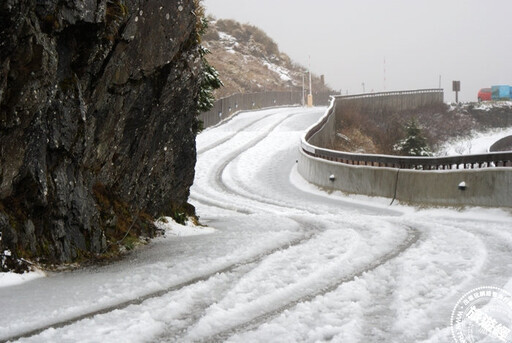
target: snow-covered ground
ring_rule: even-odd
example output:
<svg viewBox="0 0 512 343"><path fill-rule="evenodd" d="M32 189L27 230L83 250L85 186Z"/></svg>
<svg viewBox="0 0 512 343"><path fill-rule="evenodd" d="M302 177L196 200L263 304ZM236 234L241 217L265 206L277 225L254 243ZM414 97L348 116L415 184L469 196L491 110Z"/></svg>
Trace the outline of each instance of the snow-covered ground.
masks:
<svg viewBox="0 0 512 343"><path fill-rule="evenodd" d="M512 128L498 128L485 131L478 131L472 132L469 136L458 138L448 141L439 148L435 154L437 156L448 156L472 154L483 154L488 152L491 145L502 138L512 135ZM512 109L512 101L486 101L478 103L468 103L460 105L450 104L450 111L454 111L460 109L466 109L471 106L476 110L484 111L499 110L508 110Z"/></svg>
<svg viewBox="0 0 512 343"><path fill-rule="evenodd" d="M189 228L168 222L170 233L157 239L122 261L105 266L54 274L15 286L1 288L0 340L23 335L22 342L190 342L196 341L263 342L451 342L450 315L459 298L470 289L485 285L500 287L512 292L512 217L509 210L473 208L468 209L416 208L389 204L389 199L347 196L339 192L325 192L305 182L297 173L298 143L303 130L319 119L325 109L286 108L243 113L223 125L205 131L197 138L198 160L191 198L203 223L214 229L204 229L203 235L182 235Z"/></svg>
<svg viewBox="0 0 512 343"><path fill-rule="evenodd" d="M441 156L466 155L467 154L483 154L489 152L490 146L500 139L512 135L512 128L504 128L500 129L495 129L482 132L473 132L470 136L456 139L447 142L441 147L436 155Z"/></svg>
<svg viewBox="0 0 512 343"><path fill-rule="evenodd" d="M491 101L485 101L478 103L474 106L475 109L484 111L488 111L499 108L506 109L512 109L512 101L508 100L495 100ZM474 103L469 103L462 106L469 106L474 105Z"/></svg>
<svg viewBox="0 0 512 343"><path fill-rule="evenodd" d="M39 270L34 270L34 271L22 274L12 273L0 273L0 288L4 287L8 287L21 284L47 275L44 272Z"/></svg>

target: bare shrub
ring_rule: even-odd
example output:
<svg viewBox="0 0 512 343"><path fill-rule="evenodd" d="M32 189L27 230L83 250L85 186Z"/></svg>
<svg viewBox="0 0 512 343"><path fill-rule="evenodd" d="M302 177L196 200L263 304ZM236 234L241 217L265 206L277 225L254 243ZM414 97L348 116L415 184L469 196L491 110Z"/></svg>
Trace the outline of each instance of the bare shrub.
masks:
<svg viewBox="0 0 512 343"><path fill-rule="evenodd" d="M340 110L337 120L336 126L339 133L346 134L350 137L350 132L357 132L367 137L372 143L372 152L384 154L389 154L393 153L393 147L399 139L403 138L403 127L397 114L388 112L371 112L355 106L348 106ZM355 150L360 150L364 147L356 147ZM360 138L358 141L362 141Z"/></svg>
<svg viewBox="0 0 512 343"><path fill-rule="evenodd" d="M238 22L234 20L228 19L218 19L216 23L217 29L222 32L228 33L228 34L232 35L232 32L236 30L237 29L242 29L242 25Z"/></svg>
<svg viewBox="0 0 512 343"><path fill-rule="evenodd" d="M400 112L381 110L365 110L361 108L346 106L339 110L336 126L338 132L352 140L351 133L357 131L371 139L378 153L393 154L395 145L405 137L404 127L414 119L420 127L428 145L434 150L450 139L470 135L473 130L482 131L493 128L512 127L512 107L500 107L484 110L477 107L468 105L451 109L445 104L437 104ZM471 146L458 149L460 150L471 150ZM360 148L352 146L353 152ZM337 146L343 143L337 141ZM344 148L350 145L344 144Z"/></svg>

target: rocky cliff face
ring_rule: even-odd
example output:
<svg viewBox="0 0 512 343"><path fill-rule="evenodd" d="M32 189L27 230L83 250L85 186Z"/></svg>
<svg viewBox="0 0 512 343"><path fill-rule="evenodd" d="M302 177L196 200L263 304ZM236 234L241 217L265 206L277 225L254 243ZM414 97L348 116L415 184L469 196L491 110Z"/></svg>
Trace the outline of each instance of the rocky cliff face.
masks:
<svg viewBox="0 0 512 343"><path fill-rule="evenodd" d="M3 0L0 6L0 233L0 252L7 248L23 257L41 257L48 262L68 261L112 250L119 240L134 235L152 235L154 231L149 218L184 207L194 175L197 101L202 67L195 12L198 1L181 0Z"/></svg>

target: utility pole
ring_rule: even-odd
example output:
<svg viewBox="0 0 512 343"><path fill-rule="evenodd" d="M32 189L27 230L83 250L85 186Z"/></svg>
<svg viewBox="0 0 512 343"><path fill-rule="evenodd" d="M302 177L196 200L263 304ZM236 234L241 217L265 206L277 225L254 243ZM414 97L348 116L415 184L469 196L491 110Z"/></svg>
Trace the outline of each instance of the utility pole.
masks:
<svg viewBox="0 0 512 343"><path fill-rule="evenodd" d="M311 58L309 55L309 86L308 103L308 107L313 107L313 102L312 87L312 83L311 66Z"/></svg>
<svg viewBox="0 0 512 343"><path fill-rule="evenodd" d="M365 84L366 83L362 82L363 93L365 93Z"/></svg>
<svg viewBox="0 0 512 343"><path fill-rule="evenodd" d="M442 86L441 79L442 81L442 77L443 76L439 75L439 89L443 88L442 87L441 84Z"/></svg>
<svg viewBox="0 0 512 343"><path fill-rule="evenodd" d="M306 73L304 70L302 73L302 98L301 102L303 108L304 107L306 106L306 82L305 84Z"/></svg>
<svg viewBox="0 0 512 343"><path fill-rule="evenodd" d="M384 56L384 75L383 86L385 92L386 90L386 59Z"/></svg>
<svg viewBox="0 0 512 343"><path fill-rule="evenodd" d="M304 100L305 94L305 74L303 71L302 76L302 86L301 103L302 107L306 106L305 105L305 98Z"/></svg>

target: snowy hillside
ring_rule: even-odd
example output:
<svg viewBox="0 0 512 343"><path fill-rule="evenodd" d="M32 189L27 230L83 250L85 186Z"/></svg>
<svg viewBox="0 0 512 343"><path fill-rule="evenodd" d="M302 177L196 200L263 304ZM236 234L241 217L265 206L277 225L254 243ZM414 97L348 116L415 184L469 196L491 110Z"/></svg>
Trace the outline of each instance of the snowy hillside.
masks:
<svg viewBox="0 0 512 343"><path fill-rule="evenodd" d="M448 141L440 147L436 154L438 156L448 156L472 154L483 154L489 152L489 147L502 138L512 135L512 128L503 128L487 130L482 132L476 130L467 136L461 137Z"/></svg>
<svg viewBox="0 0 512 343"><path fill-rule="evenodd" d="M448 114L457 117L464 118L466 125L458 125L466 128L456 136L450 137L440 144L435 155L443 156L487 153L490 146L498 140L507 136L512 135L512 101L486 101L479 103L468 103L457 106L453 104L448 107Z"/></svg>
<svg viewBox="0 0 512 343"><path fill-rule="evenodd" d="M225 86L215 92L217 98L224 97L236 93L244 93L274 90L290 91L302 89L302 79L304 74L307 80L307 69L293 62L290 57L280 51L276 43L261 30L251 25L239 23L233 20L211 19L207 33L203 38L202 44L213 53L207 57L209 61L218 71ZM329 87L322 84L320 76L313 75L313 88L314 92L330 91Z"/></svg>
<svg viewBox="0 0 512 343"><path fill-rule="evenodd" d="M423 107L398 113L380 113L368 111L354 111L345 116L336 136L337 140L334 145L334 149L345 151L388 154L397 154L393 147L407 137L406 132L407 125L414 122L418 125L431 150L439 156L468 153L476 153L477 149L467 145L478 135L483 135L491 139L498 133L502 131L506 133L506 129L512 128L512 101L491 101L479 103L451 104L452 105L443 104ZM488 143L482 141L479 145Z"/></svg>

